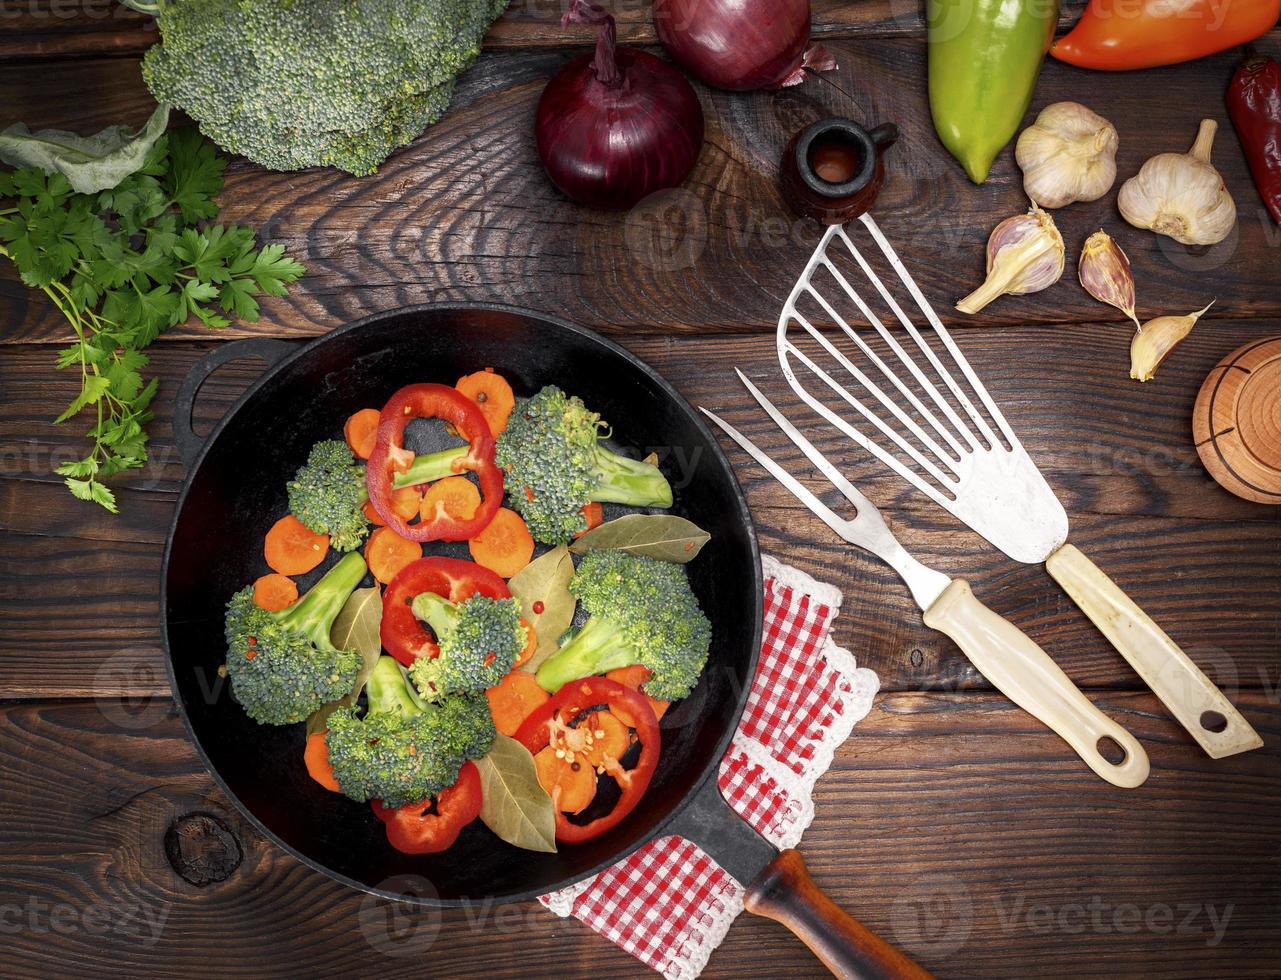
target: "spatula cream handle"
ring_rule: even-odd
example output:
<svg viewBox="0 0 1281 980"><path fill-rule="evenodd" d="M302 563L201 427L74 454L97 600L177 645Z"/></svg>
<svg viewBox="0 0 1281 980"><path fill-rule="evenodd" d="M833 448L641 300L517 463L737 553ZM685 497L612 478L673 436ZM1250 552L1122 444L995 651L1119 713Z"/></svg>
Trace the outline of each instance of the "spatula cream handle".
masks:
<svg viewBox="0 0 1281 980"><path fill-rule="evenodd" d="M1122 655L1157 696L1211 757L1215 759L1258 748L1263 744L1259 735L1220 691L1177 644L1081 551L1069 543L1059 549L1046 560L1047 570Z"/></svg>
<svg viewBox="0 0 1281 980"><path fill-rule="evenodd" d="M1128 731L1097 709L1043 650L1023 632L975 598L967 582L956 578L923 615L925 623L954 639L975 666L1001 693L1052 729L1074 749L1096 774L1113 784L1127 789L1142 785L1149 773L1149 760L1143 748ZM1108 737L1119 745L1126 755L1118 765L1111 762L1100 752L1099 742Z"/></svg>

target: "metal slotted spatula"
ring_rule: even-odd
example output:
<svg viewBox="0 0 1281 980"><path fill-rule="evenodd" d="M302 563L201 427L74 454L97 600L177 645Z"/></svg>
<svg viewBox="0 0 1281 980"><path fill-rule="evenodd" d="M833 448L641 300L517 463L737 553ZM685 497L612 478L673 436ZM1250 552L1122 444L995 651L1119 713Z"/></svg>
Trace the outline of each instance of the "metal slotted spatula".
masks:
<svg viewBox="0 0 1281 980"><path fill-rule="evenodd" d="M1263 741L1230 702L1177 645L1121 589L1068 540L1067 513L872 217L864 213L856 222L828 228L783 308L776 337L782 372L798 395L826 420L1014 560L1031 564L1042 563L1211 757L1218 758L1259 747ZM919 330L895 297L902 286L931 328ZM907 334L900 340L885 325L877 310L892 314ZM888 267L899 284L889 290L874 266ZM861 250L854 237L869 238L877 247ZM861 333L853 328L861 322L875 329Z"/></svg>
<svg viewBox="0 0 1281 980"><path fill-rule="evenodd" d="M999 691L1061 736L1101 778L1127 789L1141 785L1149 774L1149 759L1136 738L1092 704L1035 641L975 598L965 580L951 578L918 562L897 541L876 508L781 413L740 371L739 377L766 412L856 509L855 518L847 520L830 509L784 468L728 423L705 409L701 410L844 540L874 554L893 567L907 585L927 625L951 637L978 669ZM1120 763L1111 763L1099 749L1104 738L1113 740L1125 753Z"/></svg>

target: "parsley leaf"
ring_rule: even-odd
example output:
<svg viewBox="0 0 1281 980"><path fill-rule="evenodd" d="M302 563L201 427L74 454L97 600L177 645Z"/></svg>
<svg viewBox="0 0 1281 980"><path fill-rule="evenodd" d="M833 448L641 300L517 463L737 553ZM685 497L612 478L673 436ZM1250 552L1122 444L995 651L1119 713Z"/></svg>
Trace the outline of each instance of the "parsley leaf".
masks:
<svg viewBox="0 0 1281 980"><path fill-rule="evenodd" d="M194 223L200 219L212 219L218 212L218 205L212 200L222 189L226 160L218 155L213 146L192 127L172 131L169 135L169 165L165 179L165 188L171 201L178 206L186 223Z"/></svg>
<svg viewBox="0 0 1281 980"><path fill-rule="evenodd" d="M80 391L56 421L62 423L86 413L94 420L87 434L93 447L83 459L61 464L56 470L73 496L117 513L115 495L101 480L146 465L147 425L154 417L149 407L159 385L143 376L149 358L143 351L163 330L194 318L210 328L223 328L232 321L220 311L251 321L259 316L258 295L279 296L306 271L301 264L284 255L282 245L260 247L253 227L209 224L216 217L226 160L192 127L172 131L155 142L139 169L111 188L94 194L75 194L65 176L30 167L0 172L0 257L11 259L24 283L43 292L65 316L77 340L58 352L55 367L80 374Z"/></svg>

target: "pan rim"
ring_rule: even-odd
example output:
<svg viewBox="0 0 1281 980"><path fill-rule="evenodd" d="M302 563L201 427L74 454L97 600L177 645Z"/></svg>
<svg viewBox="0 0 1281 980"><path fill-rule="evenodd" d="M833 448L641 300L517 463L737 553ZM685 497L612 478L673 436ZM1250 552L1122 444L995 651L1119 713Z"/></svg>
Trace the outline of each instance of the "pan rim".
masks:
<svg viewBox="0 0 1281 980"><path fill-rule="evenodd" d="M666 833L719 770L720 763L738 728L756 674L763 635L764 580L758 538L745 493L720 443L697 410L664 377L638 356L598 332L554 315L507 304L469 302L411 304L375 312L298 343L297 348L266 367L262 375L254 380L206 435L187 470L168 530L162 557L159 607L166 674L175 706L191 744L219 790L264 838L309 868L358 891L385 899L428 908L457 908L491 897L506 903L533 901L546 892L563 889L600 873ZM260 389L305 354L333 338L397 315L425 313L489 311L539 319L598 344L646 374L689 418L711 448L714 460L729 476L733 501L743 522L752 559L752 579L755 592L754 619L748 663L748 680L739 693L730 721L718 738L712 755L680 801L667 814L635 842L599 862L558 882L552 889L536 888L501 896L483 895L444 899L397 893L355 880L300 852L269 829L230 788L212 763L194 729L180 692L170 645L168 607L169 564L176 533L196 473L228 424Z"/></svg>

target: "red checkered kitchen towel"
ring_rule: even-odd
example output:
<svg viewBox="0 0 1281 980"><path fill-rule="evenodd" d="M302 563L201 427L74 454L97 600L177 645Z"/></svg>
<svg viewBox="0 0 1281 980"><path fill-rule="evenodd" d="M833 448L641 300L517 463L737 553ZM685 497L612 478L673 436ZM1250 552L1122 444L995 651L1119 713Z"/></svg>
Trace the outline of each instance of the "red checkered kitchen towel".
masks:
<svg viewBox="0 0 1281 980"><path fill-rule="evenodd" d="M841 592L765 555L764 637L757 672L738 730L720 765L719 786L730 806L778 848L794 847L813 818L812 787L830 766L834 751L868 712L880 683L874 671L857 667L853 655L835 645L828 634L841 602ZM656 839L595 877L540 898L557 915L575 917L670 980L688 980L697 977L741 910L743 888L696 845L676 835Z"/></svg>

